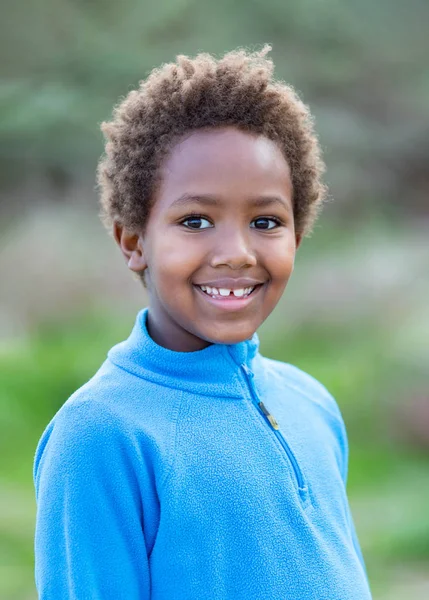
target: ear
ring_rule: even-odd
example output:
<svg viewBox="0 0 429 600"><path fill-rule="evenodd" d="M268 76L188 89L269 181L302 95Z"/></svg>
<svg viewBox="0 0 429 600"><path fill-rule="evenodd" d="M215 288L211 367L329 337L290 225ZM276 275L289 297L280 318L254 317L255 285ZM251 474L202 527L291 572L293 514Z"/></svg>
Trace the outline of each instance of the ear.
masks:
<svg viewBox="0 0 429 600"><path fill-rule="evenodd" d="M296 246L296 250L298 249L301 243L302 239L302 234L296 234L295 236Z"/></svg>
<svg viewBox="0 0 429 600"><path fill-rule="evenodd" d="M128 230L120 223L115 221L113 225L113 235L116 242L120 248L125 259L129 269L135 272L142 272L147 268L147 264L144 255L142 240L142 236Z"/></svg>

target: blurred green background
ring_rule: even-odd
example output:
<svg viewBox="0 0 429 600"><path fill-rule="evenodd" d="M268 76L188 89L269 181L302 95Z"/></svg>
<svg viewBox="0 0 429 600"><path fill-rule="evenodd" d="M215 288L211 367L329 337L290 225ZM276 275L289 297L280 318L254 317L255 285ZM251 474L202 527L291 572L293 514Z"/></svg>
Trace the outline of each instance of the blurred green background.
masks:
<svg viewBox="0 0 429 600"><path fill-rule="evenodd" d="M0 92L0 597L10 600L35 600L33 545L35 506L32 478L32 463L36 444L46 424L71 393L95 372L111 345L125 338L146 298L141 287L128 272L114 244L98 222L94 172L104 145L98 124L109 117L114 104L160 63L173 59L177 53L194 54L199 50L220 53L241 45L256 49L265 42L272 43L277 76L293 84L312 108L327 163L331 198L314 232L299 250L295 273L280 304L259 332L263 354L294 363L322 381L336 397L348 428L350 447L349 496L375 600L429 599L429 387L428 374L429 302L429 166L429 3L425 0L346 0L303 0L293 3L280 0L189 1L33 0L2 5L0 44L2 57Z"/></svg>

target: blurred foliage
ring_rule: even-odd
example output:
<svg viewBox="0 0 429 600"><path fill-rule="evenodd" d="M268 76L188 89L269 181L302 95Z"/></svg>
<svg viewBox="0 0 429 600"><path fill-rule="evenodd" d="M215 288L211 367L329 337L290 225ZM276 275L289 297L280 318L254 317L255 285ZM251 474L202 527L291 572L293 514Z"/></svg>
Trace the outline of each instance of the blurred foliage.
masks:
<svg viewBox="0 0 429 600"><path fill-rule="evenodd" d="M316 115L318 128L328 164L328 177L334 196L342 200L335 206L358 212L376 197L390 206L394 204L401 210L426 210L429 178L426 166L429 153L429 72L427 68L429 5L426 0L379 0L375 3L369 0L303 0L298 3L269 0L202 1L174 0L153 3L148 0L94 0L90 3L73 0L32 0L23 7L20 2L4 5L0 28L0 48L7 60L3 61L0 88L0 166L3 185L14 186L31 177L44 176L59 194L78 177L93 178L97 159L103 149L98 124L110 116L112 106L155 66L173 59L177 53L194 54L201 50L218 53L241 45L254 48L266 42L272 43L277 76L284 78L302 92Z"/></svg>

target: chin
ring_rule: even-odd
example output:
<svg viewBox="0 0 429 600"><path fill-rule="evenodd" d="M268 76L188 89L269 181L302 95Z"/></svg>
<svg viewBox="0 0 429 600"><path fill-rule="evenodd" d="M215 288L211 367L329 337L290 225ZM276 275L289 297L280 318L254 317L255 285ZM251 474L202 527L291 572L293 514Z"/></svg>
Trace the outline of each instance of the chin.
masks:
<svg viewBox="0 0 429 600"><path fill-rule="evenodd" d="M224 331L219 329L208 332L201 337L212 343L223 344L234 344L242 342L251 338L255 332L257 328L249 327L243 328L236 330L233 326Z"/></svg>

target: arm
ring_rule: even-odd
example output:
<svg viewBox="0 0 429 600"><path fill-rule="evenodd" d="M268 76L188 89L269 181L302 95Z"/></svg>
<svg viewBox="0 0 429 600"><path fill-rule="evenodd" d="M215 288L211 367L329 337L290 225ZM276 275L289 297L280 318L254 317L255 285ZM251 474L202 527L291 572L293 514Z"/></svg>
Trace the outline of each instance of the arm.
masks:
<svg viewBox="0 0 429 600"><path fill-rule="evenodd" d="M35 578L40 600L147 600L150 596L150 584L147 551L143 531L142 501L135 468L137 464L133 445L129 443L116 418L95 402L87 401L63 406L43 435L36 452L34 471L37 505L35 541Z"/></svg>
<svg viewBox="0 0 429 600"><path fill-rule="evenodd" d="M338 408L338 414L341 425L341 433L339 442L340 442L342 465L341 472L345 487L347 485L349 450L347 434L344 422ZM350 508L348 501L346 508L350 531L354 548L361 564L367 577L367 573L363 557L358 540L354 523Z"/></svg>

